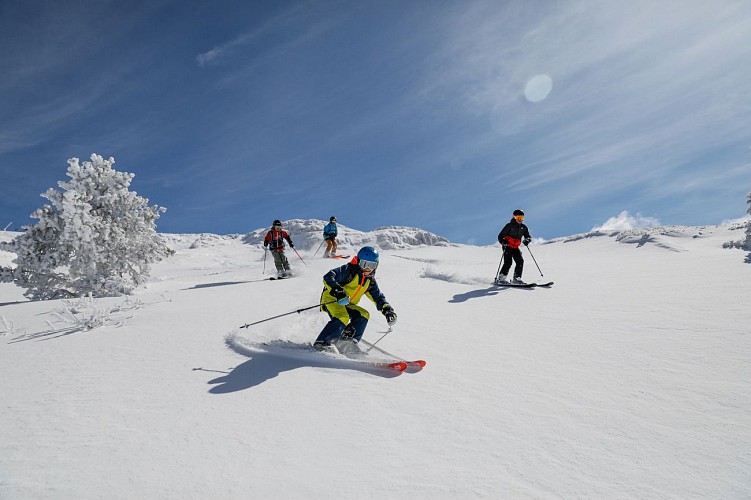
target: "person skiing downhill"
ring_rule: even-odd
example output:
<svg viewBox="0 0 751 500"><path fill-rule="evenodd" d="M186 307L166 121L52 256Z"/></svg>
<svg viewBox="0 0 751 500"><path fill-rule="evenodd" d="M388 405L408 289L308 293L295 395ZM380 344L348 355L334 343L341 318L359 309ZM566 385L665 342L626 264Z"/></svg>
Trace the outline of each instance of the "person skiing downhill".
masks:
<svg viewBox="0 0 751 500"><path fill-rule="evenodd" d="M326 225L323 230L323 237L326 244L326 248L323 256L324 258L335 257L338 245L336 239L338 232L336 221L336 217L332 216L330 219L329 224Z"/></svg>
<svg viewBox="0 0 751 500"><path fill-rule="evenodd" d="M380 290L375 278L375 274L379 261L379 253L371 246L365 246L359 250L356 256L348 263L341 267L333 269L323 276L324 288L320 298L321 310L329 314L330 320L320 333L313 345L316 350L336 353L357 354L360 350L357 344L362 338L369 319L369 311L357 305L364 294L375 303L376 307L385 317L390 327L396 323L397 315Z"/></svg>
<svg viewBox="0 0 751 500"><path fill-rule="evenodd" d="M498 235L498 240L503 249L503 265L497 278L496 282L500 284L508 283L508 274L513 260L515 264L513 279L512 283L519 284L523 284L522 276L524 259L519 248L522 243L526 246L531 242L531 237L528 228L523 222L525 215L522 210L518 209L513 212L513 216L510 222L505 225Z"/></svg>
<svg viewBox="0 0 751 500"><path fill-rule="evenodd" d="M291 275L291 270L290 265L284 251L284 240L286 239L292 249L294 245L287 231L282 229L282 224L280 220L274 220L272 227L265 236L263 245L266 251L266 247L271 250L277 272L277 277L282 278L287 277Z"/></svg>

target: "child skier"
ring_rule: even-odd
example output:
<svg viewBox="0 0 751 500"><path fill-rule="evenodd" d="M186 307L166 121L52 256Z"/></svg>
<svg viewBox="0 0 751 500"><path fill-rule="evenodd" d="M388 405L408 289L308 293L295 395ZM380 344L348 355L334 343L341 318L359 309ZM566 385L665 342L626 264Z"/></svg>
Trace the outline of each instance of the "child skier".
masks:
<svg viewBox="0 0 751 500"><path fill-rule="evenodd" d="M338 245L336 239L338 232L336 222L336 217L332 216L329 223L324 227L323 232L323 237L326 244L326 248L323 256L324 258L335 257Z"/></svg>
<svg viewBox="0 0 751 500"><path fill-rule="evenodd" d="M277 276L280 278L291 276L291 271L289 262L284 253L284 240L286 239L292 249L294 245L287 231L282 229L282 224L280 220L274 220L271 230L269 230L264 239L264 248L270 248L274 259L274 263L277 270Z"/></svg>
<svg viewBox="0 0 751 500"><path fill-rule="evenodd" d="M395 311L387 302L376 283L375 274L379 259L379 254L372 246L362 247L349 264L331 270L323 276L324 286L320 301L322 309L329 315L330 321L323 329L313 345L316 350L329 352L356 353L360 352L357 343L361 340L369 319L369 312L357 304L364 294L374 302L377 308L385 317L389 326L394 325L397 319Z"/></svg>
<svg viewBox="0 0 751 500"><path fill-rule="evenodd" d="M510 222L504 226L498 235L498 240L503 249L503 265L497 278L496 282L500 284L508 284L508 274L513 260L515 264L513 279L513 283L518 284L523 284L522 277L524 259L519 248L522 243L527 247L531 240L528 228L522 221L524 220L524 212L518 209L513 212L513 216Z"/></svg>

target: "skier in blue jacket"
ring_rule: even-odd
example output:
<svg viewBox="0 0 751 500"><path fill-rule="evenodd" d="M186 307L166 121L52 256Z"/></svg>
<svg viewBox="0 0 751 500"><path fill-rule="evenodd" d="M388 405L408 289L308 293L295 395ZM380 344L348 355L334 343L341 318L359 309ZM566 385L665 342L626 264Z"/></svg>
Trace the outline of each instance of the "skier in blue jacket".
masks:
<svg viewBox="0 0 751 500"><path fill-rule="evenodd" d="M323 237L326 243L326 249L323 256L324 258L335 257L338 245L336 239L338 232L336 221L336 217L332 216L329 223L324 227L323 232Z"/></svg>
<svg viewBox="0 0 751 500"><path fill-rule="evenodd" d="M313 345L316 350L332 352L350 353L359 351L357 344L362 338L369 319L369 311L357 305L360 299L365 295L375 303L376 307L385 317L389 326L396 323L397 317L393 308L388 302L376 283L375 273L379 260L379 254L372 246L366 246L361 249L351 262L341 267L333 269L323 276L324 288L320 299L321 309L329 314L330 320L320 333Z"/></svg>

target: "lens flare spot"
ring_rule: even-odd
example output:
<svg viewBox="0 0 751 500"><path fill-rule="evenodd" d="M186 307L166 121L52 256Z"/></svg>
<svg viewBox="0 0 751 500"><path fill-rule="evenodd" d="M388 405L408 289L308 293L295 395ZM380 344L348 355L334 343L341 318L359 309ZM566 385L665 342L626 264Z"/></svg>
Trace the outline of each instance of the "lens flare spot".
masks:
<svg viewBox="0 0 751 500"><path fill-rule="evenodd" d="M530 102L536 103L545 99L552 90L553 84L551 77L545 74L540 74L535 76L527 82L524 91L525 98Z"/></svg>

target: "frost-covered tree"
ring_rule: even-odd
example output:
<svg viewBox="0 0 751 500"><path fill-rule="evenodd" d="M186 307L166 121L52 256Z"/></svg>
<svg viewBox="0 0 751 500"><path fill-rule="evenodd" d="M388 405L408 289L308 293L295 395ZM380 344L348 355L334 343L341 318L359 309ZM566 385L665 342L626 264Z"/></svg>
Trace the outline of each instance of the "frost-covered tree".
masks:
<svg viewBox="0 0 751 500"><path fill-rule="evenodd" d="M13 281L14 273L12 268L8 268L0 266L0 283L4 283L11 282Z"/></svg>
<svg viewBox="0 0 751 500"><path fill-rule="evenodd" d="M134 174L113 170L114 158L105 159L93 153L90 162L86 161L80 164L78 158L68 159L67 181L58 182L61 192L52 188L41 195L51 202L36 210L30 217L38 219L38 223L22 227L26 231L12 241L10 250L16 253L14 279L17 284L27 289L25 296L35 300L90 295L96 297L128 294L148 278L151 264L173 253L156 232L156 221L166 209L147 205L149 200L128 189Z"/></svg>

